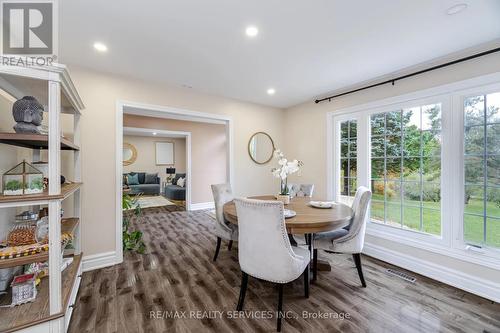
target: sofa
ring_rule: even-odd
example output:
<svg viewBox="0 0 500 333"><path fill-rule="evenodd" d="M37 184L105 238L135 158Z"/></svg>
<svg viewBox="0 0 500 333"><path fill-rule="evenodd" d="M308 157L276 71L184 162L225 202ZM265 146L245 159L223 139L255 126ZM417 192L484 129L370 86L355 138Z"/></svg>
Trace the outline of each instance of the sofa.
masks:
<svg viewBox="0 0 500 333"><path fill-rule="evenodd" d="M161 195L161 185L160 177L157 176L157 174L153 175L154 174L148 174L148 177L146 177L146 173L142 172L132 172L124 174L124 183L130 188L130 192L127 194L134 195L142 194L145 195ZM129 184L127 175L136 175L137 173L139 184ZM148 178L148 182L146 178Z"/></svg>
<svg viewBox="0 0 500 333"><path fill-rule="evenodd" d="M186 199L186 186L182 187L178 185L177 186L177 181L181 178L186 178L186 174L184 173L177 173L172 182L172 184L166 185L164 189L164 196L168 199L179 201L185 201Z"/></svg>

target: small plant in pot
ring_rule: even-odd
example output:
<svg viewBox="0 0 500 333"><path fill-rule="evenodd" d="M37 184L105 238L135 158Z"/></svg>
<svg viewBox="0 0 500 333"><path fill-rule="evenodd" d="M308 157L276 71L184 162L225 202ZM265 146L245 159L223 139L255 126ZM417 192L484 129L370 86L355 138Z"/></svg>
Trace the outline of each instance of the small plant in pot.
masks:
<svg viewBox="0 0 500 333"><path fill-rule="evenodd" d="M36 179L32 179L29 185L30 186L25 189L25 194L35 194L42 193L44 187L43 178L34 178Z"/></svg>
<svg viewBox="0 0 500 333"><path fill-rule="evenodd" d="M278 195L277 194L277 199L281 201L286 205L290 203L290 198L288 184L288 176L300 170L303 165L303 162L298 160L289 161L285 158L284 154L281 150L277 149L274 152L274 156L278 161L279 167L271 169L272 173L275 177L280 179L280 191Z"/></svg>
<svg viewBox="0 0 500 333"><path fill-rule="evenodd" d="M3 193L5 194L3 195L22 195L23 193L23 189L22 182L14 179L15 180L10 180L6 182Z"/></svg>

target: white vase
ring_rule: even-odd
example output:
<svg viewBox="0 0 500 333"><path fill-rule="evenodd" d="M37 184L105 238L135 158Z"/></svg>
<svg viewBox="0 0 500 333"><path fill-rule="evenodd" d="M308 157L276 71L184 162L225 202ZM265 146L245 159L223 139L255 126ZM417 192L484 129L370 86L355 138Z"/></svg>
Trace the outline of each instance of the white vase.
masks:
<svg viewBox="0 0 500 333"><path fill-rule="evenodd" d="M283 195L279 194L275 196L278 201L282 201L284 205L288 205L290 202L290 195Z"/></svg>

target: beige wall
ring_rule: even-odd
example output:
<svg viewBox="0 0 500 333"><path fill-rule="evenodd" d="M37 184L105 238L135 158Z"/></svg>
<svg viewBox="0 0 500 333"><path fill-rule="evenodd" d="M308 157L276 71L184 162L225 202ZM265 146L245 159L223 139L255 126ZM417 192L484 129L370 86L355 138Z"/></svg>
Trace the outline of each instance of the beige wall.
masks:
<svg viewBox="0 0 500 333"><path fill-rule="evenodd" d="M174 143L174 165L171 167L175 167L177 172L184 173L186 169L186 138L180 138L156 137L135 136L125 135L123 141L123 142L132 144L137 150L137 159L133 164L123 167L124 172L139 172L158 173L162 181L166 180L167 175L166 172L166 168L171 166L161 165L156 165L156 159L155 142L170 142Z"/></svg>
<svg viewBox="0 0 500 333"><path fill-rule="evenodd" d="M247 154L247 144L251 135L258 131L264 131L270 134L279 147L283 144L283 132L284 110L241 102L225 98L196 93L189 89L136 80L125 77L96 72L79 67L69 65L70 72L77 88L86 106L81 120L82 130L82 172L84 185L83 192L82 214L83 250L86 256L115 250L115 238L116 216L115 211L116 179L116 160L115 156L116 142L115 128L116 124L116 101L123 100L231 116L234 126L234 154L233 158L234 178L233 188L237 195L254 195L276 192L278 185L270 174L271 164L261 166L253 163Z"/></svg>
<svg viewBox="0 0 500 333"><path fill-rule="evenodd" d="M227 168L227 142L225 125L157 118L132 115L125 115L123 123L125 127L132 127L189 132L191 133L191 173L192 181L191 185L192 197L192 203L205 203L213 201L210 185L213 184L225 183L227 179L226 166Z"/></svg>
<svg viewBox="0 0 500 333"><path fill-rule="evenodd" d="M285 123L286 133L286 150L289 155L302 160L305 164L301 177L292 177L292 181L309 182L316 184L315 190L317 197L326 197L326 113L348 107L437 86L470 78L500 71L500 54L495 54L478 59L397 82L395 86L387 85L335 99L330 102L315 104L312 99L305 103L291 108L286 111ZM391 249L405 254L416 255L432 262L496 282L500 281L500 271L490 269L421 250L416 249L373 237L367 235L366 242Z"/></svg>

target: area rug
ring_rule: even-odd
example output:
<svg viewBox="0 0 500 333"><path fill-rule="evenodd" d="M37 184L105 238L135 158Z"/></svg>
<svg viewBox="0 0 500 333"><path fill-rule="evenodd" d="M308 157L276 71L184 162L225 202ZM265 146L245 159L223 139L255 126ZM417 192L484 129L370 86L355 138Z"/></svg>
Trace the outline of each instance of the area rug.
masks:
<svg viewBox="0 0 500 333"><path fill-rule="evenodd" d="M138 204L141 208L145 208L160 207L171 205L175 205L175 204L164 197L162 196L142 196L138 198Z"/></svg>

